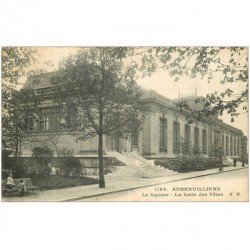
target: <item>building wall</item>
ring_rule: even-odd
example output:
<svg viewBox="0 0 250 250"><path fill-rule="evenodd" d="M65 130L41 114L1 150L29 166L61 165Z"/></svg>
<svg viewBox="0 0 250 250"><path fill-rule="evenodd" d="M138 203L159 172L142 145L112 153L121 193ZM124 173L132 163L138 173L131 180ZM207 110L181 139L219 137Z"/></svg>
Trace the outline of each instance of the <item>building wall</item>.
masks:
<svg viewBox="0 0 250 250"><path fill-rule="evenodd" d="M57 145L58 149L62 149L63 147L73 151L73 154L79 154L81 150L88 148L89 150L93 149L96 145L94 147L94 143L95 139L88 141L81 143L83 142L76 142L76 141L71 135L64 133L52 133L46 132L48 133L41 133L33 134L32 136L32 140L28 139L25 140L22 144L21 151L22 155L32 155L32 149L35 147L47 146L56 153L55 147L52 142L54 141L54 142L58 139Z"/></svg>
<svg viewBox="0 0 250 250"><path fill-rule="evenodd" d="M160 118L163 117L162 108L161 106L151 105L153 106L148 105L148 109L145 113L145 118L143 131L144 135L143 142L143 148L144 156L148 158L172 158L178 156L173 151L173 124L176 120L180 125L180 139L182 140L185 135L185 124L187 124L187 120L184 114L180 113L170 107L165 107L164 112L164 116L167 120L167 153L163 153L159 152L160 146ZM223 131L224 143L224 156L232 158L240 158L240 152L238 155L237 147L237 139L239 138L240 142L243 136L242 132L232 127L225 124L220 121L215 120L213 121L201 121L194 123L189 124L190 126L190 139L191 145L194 145L195 133L195 127L197 127L199 131L199 141L198 143L201 153L203 152L202 146L203 144L202 132L204 128L207 132L207 154L202 154L208 158L211 148L215 145L216 138L218 138L218 148L222 147L222 133ZM229 154L226 156L226 138L227 134L229 137ZM232 135L233 140L232 153L230 155L230 139ZM234 147L236 147L236 154L234 154ZM236 139L236 142L234 146L234 138Z"/></svg>
<svg viewBox="0 0 250 250"><path fill-rule="evenodd" d="M154 94L152 94L148 97L152 98L144 103L145 110L144 112L145 118L142 130L139 135L139 146L136 148L132 147L131 140L119 139L119 149L120 153L125 152L131 152L131 150L136 150L139 154L149 158L172 158L177 156L173 149L174 142L173 137L173 124L176 120L180 125L180 142L185 138L185 126L187 123L187 118L184 113L180 113L171 101L166 100L166 98L160 98L159 102L153 99ZM32 155L32 149L33 147L47 144L51 149L55 151L54 147L48 140L50 136L59 137L57 145L60 149L64 147L73 151L74 155L81 158L85 165L97 167L97 160L98 139L97 137L84 141L77 142L73 137L65 132L48 132L38 132L34 134L38 141L31 143L24 142L21 147L21 152L23 156ZM220 131L220 137L223 131L224 142L224 153L226 153L226 135L229 139L229 152L228 157L240 158L242 149L241 145L243 136L242 132L222 123L217 120L213 121L204 121L190 124L190 141L193 146L194 144L194 131L196 126L199 130L199 146L202 153L202 130L207 129L207 155L208 157L211 146L214 145L215 137L215 131ZM167 122L167 152L160 152L160 118L166 118ZM104 137L104 151L111 150L116 150L114 140L113 141L111 146L112 139ZM233 144L232 153L230 156L230 138L233 137ZM240 142L239 151L239 155L237 149L238 137ZM53 105L53 102L47 102L46 105ZM234 155L234 147L236 147L236 155ZM236 142L234 145L234 138L236 138ZM220 147L222 143L220 139Z"/></svg>

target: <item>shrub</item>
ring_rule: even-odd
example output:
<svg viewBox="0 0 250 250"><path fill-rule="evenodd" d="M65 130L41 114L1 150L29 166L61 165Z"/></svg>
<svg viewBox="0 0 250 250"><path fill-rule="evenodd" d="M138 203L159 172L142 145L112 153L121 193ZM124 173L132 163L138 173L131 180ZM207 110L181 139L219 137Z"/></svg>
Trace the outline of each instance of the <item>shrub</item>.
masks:
<svg viewBox="0 0 250 250"><path fill-rule="evenodd" d="M66 148L62 148L62 149L60 152L60 172L59 170L60 175L67 176L72 176L79 177L83 175L83 167L79 159L73 156L73 151Z"/></svg>
<svg viewBox="0 0 250 250"><path fill-rule="evenodd" d="M197 171L214 168L218 168L220 166L221 162L221 158L223 154L222 150L214 145L211 146L209 152L209 158L205 158L201 153L201 150L199 146L193 146L191 145L189 140L187 140L182 143L181 150L182 154L178 155L176 158L170 159L160 159L155 161L155 165L160 165L171 170L173 170L181 172L193 171Z"/></svg>
<svg viewBox="0 0 250 250"><path fill-rule="evenodd" d="M192 148L192 151L191 152L193 156L197 156L201 155L201 150L199 146L195 146L195 144Z"/></svg>
<svg viewBox="0 0 250 250"><path fill-rule="evenodd" d="M181 144L181 151L183 155L189 155L191 152L192 146L190 140L187 138L185 138Z"/></svg>
<svg viewBox="0 0 250 250"><path fill-rule="evenodd" d="M171 160L159 159L154 161L155 165L159 165L165 167L163 168L167 168L171 169L172 163L171 165Z"/></svg>
<svg viewBox="0 0 250 250"><path fill-rule="evenodd" d="M61 166L60 173L65 176L73 176L77 177L82 176L82 168L83 168L79 159L73 156L66 156L61 159Z"/></svg>
<svg viewBox="0 0 250 250"><path fill-rule="evenodd" d="M51 170L51 168L49 165L51 162L53 158L53 151L49 148L45 146L43 147L37 147L33 148L33 153L32 155L34 158L35 163L37 172L40 175L46 175L50 174Z"/></svg>
<svg viewBox="0 0 250 250"><path fill-rule="evenodd" d="M221 148L220 147L213 144L214 145L211 145L209 152L209 156L213 158L219 158L221 155L221 158L224 154Z"/></svg>
<svg viewBox="0 0 250 250"><path fill-rule="evenodd" d="M19 157L17 160L16 164L15 165L14 174L14 178L21 178L25 177L25 176L27 172L27 168L26 168L24 159Z"/></svg>
<svg viewBox="0 0 250 250"><path fill-rule="evenodd" d="M202 156L197 155L197 156L192 155L188 156L186 155L182 155L184 156L179 156L173 159L166 159L156 160L155 163L156 165L160 165L171 170L182 172L197 171L201 171L206 169L215 168L219 167L220 161L216 158L206 158Z"/></svg>
<svg viewBox="0 0 250 250"><path fill-rule="evenodd" d="M211 168L218 167L220 166L220 162L219 158L215 157L210 157L208 158L207 159L207 169Z"/></svg>

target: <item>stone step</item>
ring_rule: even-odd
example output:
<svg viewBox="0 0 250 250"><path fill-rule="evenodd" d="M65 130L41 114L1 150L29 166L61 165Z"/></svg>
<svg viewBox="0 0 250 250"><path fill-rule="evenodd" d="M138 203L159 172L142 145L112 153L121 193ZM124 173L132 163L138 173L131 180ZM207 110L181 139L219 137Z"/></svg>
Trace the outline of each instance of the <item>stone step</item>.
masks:
<svg viewBox="0 0 250 250"><path fill-rule="evenodd" d="M149 171L158 172L166 172L170 171L170 170L162 168L160 169L154 168L150 168L144 167L146 168L140 168L146 171L147 171L151 172Z"/></svg>
<svg viewBox="0 0 250 250"><path fill-rule="evenodd" d="M141 173L139 172L150 174L163 174L163 175L173 172L173 171L162 170L144 169L129 169L125 168L123 169L119 169L113 173L121 174L122 173Z"/></svg>
<svg viewBox="0 0 250 250"><path fill-rule="evenodd" d="M119 153L114 151L109 151L111 152L107 152L107 155L114 157L125 164L125 166L121 166L117 168L114 169L112 173L109 173L105 176L109 177L134 178L152 178L156 177L167 176L175 174L175 172L171 171L160 166L156 166L152 160L148 160L139 155L134 152L126 153L123 155Z"/></svg>
<svg viewBox="0 0 250 250"><path fill-rule="evenodd" d="M151 178L167 176L175 174L173 171L164 171L164 170L160 172L149 171L134 169L126 169L126 167L122 168L124 169L119 169L118 171L111 173L110 173L106 176L111 177L124 177L147 178Z"/></svg>

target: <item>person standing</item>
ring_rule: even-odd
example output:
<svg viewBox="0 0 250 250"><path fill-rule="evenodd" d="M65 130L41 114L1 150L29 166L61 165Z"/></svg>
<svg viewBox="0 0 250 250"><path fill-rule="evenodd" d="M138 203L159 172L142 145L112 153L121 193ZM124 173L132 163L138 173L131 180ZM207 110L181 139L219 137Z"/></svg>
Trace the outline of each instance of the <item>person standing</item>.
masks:
<svg viewBox="0 0 250 250"><path fill-rule="evenodd" d="M23 180L20 180L19 186L18 184L20 196L24 196L26 192L26 188L25 183Z"/></svg>
<svg viewBox="0 0 250 250"><path fill-rule="evenodd" d="M238 160L234 159L233 160L234 167L236 167L237 161Z"/></svg>

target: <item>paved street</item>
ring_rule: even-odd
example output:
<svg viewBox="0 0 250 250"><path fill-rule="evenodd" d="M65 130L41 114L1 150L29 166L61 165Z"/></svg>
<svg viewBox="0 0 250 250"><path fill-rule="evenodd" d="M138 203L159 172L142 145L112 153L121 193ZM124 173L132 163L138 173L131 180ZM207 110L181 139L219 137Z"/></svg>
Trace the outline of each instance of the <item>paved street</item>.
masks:
<svg viewBox="0 0 250 250"><path fill-rule="evenodd" d="M113 194L110 194L83 200L81 201L248 201L248 168L244 169L241 169L234 171L201 177L198 177L194 179L182 180L170 183L157 185L145 188L141 188L134 190L121 192Z"/></svg>
<svg viewBox="0 0 250 250"><path fill-rule="evenodd" d="M62 201L108 201L146 201L150 200L155 201L186 200L190 200L190 197L183 196L173 196L174 193L169 189L167 190L162 189L158 191L152 197L151 194L154 186L163 188L180 185L181 187L185 187L188 185L195 185L199 187L221 187L223 192L228 188L237 190L246 188L248 183L248 168L243 169L239 166L235 167L229 166L223 170L228 173L218 173L218 169L211 169L203 171L190 172L186 173L177 173L173 175L163 177L147 179L148 178L110 178L106 177L106 188L101 189L96 185L91 185L49 190L39 191L37 195L29 195L21 197L2 197L2 201L15 202L24 202L22 201L38 202L49 201L47 202ZM247 200L242 196L246 196L246 190L243 191L242 195L235 198L225 196L220 198L220 200ZM142 188L144 188L151 191L149 196L142 196ZM196 200L205 200L206 197L198 198L192 197ZM210 197L206 200L213 200L218 197ZM117 195L117 199L113 197L116 197L115 192ZM202 175L204 179L200 179ZM189 181L188 184L184 181Z"/></svg>

